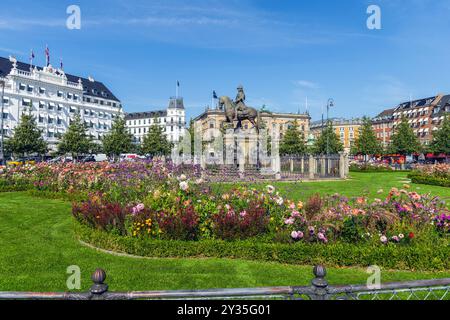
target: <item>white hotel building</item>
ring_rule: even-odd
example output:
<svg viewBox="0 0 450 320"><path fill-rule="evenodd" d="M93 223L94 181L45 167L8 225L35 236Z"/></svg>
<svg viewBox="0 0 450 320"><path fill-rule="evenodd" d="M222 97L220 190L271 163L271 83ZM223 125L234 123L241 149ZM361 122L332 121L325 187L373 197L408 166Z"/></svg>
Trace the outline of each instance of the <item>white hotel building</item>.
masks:
<svg viewBox="0 0 450 320"><path fill-rule="evenodd" d="M177 97L170 98L168 109L162 110L145 112L129 113L125 115L126 125L130 132L134 137L135 143L142 143L145 135L149 132L150 126L157 124L161 126L169 141L175 144L179 142L184 135L186 126L185 113L183 98Z"/></svg>
<svg viewBox="0 0 450 320"><path fill-rule="evenodd" d="M53 68L50 64L47 68L33 67L29 64L18 62L13 57L7 58L0 57L0 79L6 82L3 102L4 106L3 121L5 138L11 136L20 119L22 113L30 113L35 116L38 126L43 130L43 134L51 149L55 149L59 136L65 133L70 123L78 112L87 126L90 133L97 142L111 127L113 119L118 116L123 115L121 103L106 86L90 77L87 79L67 74L63 70Z"/></svg>

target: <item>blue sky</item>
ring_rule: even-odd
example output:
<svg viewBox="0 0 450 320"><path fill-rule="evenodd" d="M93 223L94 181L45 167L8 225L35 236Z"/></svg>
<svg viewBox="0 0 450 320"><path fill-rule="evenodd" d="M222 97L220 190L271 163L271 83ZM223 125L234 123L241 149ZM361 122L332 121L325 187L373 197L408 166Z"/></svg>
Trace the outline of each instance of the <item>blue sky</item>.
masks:
<svg viewBox="0 0 450 320"><path fill-rule="evenodd" d="M328 98L333 97L336 103L330 115L350 118L365 115L375 115L384 109L413 98L427 97L439 93L450 93L449 33L450 29L450 0L345 0L285 1L253 0L168 0L146 1L121 0L95 1L35 1L3 0L0 15L0 56L12 54L22 61L28 61L30 49L34 49L36 55L35 64L43 65L45 61L44 48L47 43L55 66L62 57L66 72L86 76L90 75L106 84L122 101L126 112L160 109L166 107L169 97L175 95L175 84L179 79L189 118L200 114L211 101L212 89L220 95L235 96L237 84L244 84L249 105L259 107L265 104L273 111L291 112L304 111L307 96L313 119L318 119ZM366 27L367 7L372 4L380 5L382 15L382 30L370 30ZM81 7L81 30L67 30L66 25L66 9L71 3Z"/></svg>

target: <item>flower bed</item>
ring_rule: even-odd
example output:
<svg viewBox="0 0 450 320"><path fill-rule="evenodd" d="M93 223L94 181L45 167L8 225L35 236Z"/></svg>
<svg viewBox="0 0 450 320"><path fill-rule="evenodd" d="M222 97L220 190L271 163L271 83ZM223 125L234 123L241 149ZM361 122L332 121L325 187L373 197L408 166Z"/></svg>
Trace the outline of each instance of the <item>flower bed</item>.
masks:
<svg viewBox="0 0 450 320"><path fill-rule="evenodd" d="M437 165L428 165L420 166L416 167L414 171L409 174L408 176L412 181L414 183L432 185L447 187L450 187L450 164L439 164Z"/></svg>
<svg viewBox="0 0 450 320"><path fill-rule="evenodd" d="M364 172L368 173L379 172L390 172L395 171L394 169L387 164L383 163L367 163L355 162L351 162L350 165L350 172Z"/></svg>
<svg viewBox="0 0 450 320"><path fill-rule="evenodd" d="M92 195L88 201L74 204L73 215L81 223L99 231L112 233L120 237L148 243L164 241L203 242L205 241L246 242L273 245L295 246L300 243L304 245L325 246L347 244L377 247L391 246L398 247L412 247L424 245L429 248L448 247L448 240L450 215L443 202L439 198L396 189L392 189L388 197L370 202L364 197L349 199L336 195L329 197L314 196L304 203L284 199L278 194L273 186L267 186L266 190L259 190L242 187L220 194L214 194L201 180L189 181L184 175L175 180L169 180L162 186L155 187L142 202L131 203L124 205L110 202L100 194Z"/></svg>
<svg viewBox="0 0 450 320"><path fill-rule="evenodd" d="M37 194L48 196L66 196L73 200L73 215L80 225L81 238L98 246L121 251L140 255L159 256L208 256L270 260L291 263L308 263L322 259L334 265L364 264L368 263L389 266L396 263L398 267L426 269L424 261L432 261L433 268L448 267L448 241L450 214L443 201L430 195L422 195L404 190L392 189L387 198L370 201L364 197L348 199L338 194L324 197L316 195L304 202L292 201L279 194L273 186L256 188L240 187L221 192L202 179L199 171L191 167L182 174L183 169L159 162L107 164L76 164L27 166L9 169L0 174L0 184L3 188L32 190ZM386 262L388 255L393 255L392 261Z"/></svg>
<svg viewBox="0 0 450 320"><path fill-rule="evenodd" d="M143 161L138 162L104 163L79 163L51 164L43 163L31 166L27 165L0 169L0 191L19 191L30 190L50 196L55 195L71 199L87 199L90 193L99 192L107 196L111 201L123 203L143 198L148 192L150 186L162 184L173 175L177 175L183 172L190 177L200 176L200 168L196 166L186 168L174 166L170 163L164 163L159 161L151 162Z"/></svg>

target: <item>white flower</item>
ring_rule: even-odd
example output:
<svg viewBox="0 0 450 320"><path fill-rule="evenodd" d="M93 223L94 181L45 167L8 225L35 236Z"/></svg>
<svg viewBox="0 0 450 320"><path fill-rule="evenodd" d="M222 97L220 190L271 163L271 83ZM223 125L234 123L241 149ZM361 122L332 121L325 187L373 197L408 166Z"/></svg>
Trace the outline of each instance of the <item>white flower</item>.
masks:
<svg viewBox="0 0 450 320"><path fill-rule="evenodd" d="M404 234L399 234L399 236L397 236L401 239L404 239L405 235L404 237Z"/></svg>
<svg viewBox="0 0 450 320"><path fill-rule="evenodd" d="M278 197L276 201L277 204L281 206L282 204L283 206L284 201L282 197Z"/></svg>
<svg viewBox="0 0 450 320"><path fill-rule="evenodd" d="M385 244L386 242L387 244L388 240L386 236L381 236L380 241Z"/></svg>
<svg viewBox="0 0 450 320"><path fill-rule="evenodd" d="M179 177L179 181L186 181L187 179L186 175L183 174Z"/></svg>
<svg viewBox="0 0 450 320"><path fill-rule="evenodd" d="M196 184L201 184L205 181L201 178L200 178L196 180Z"/></svg>
<svg viewBox="0 0 450 320"><path fill-rule="evenodd" d="M181 190L186 191L189 189L189 184L185 181L181 181L179 185Z"/></svg>
<svg viewBox="0 0 450 320"><path fill-rule="evenodd" d="M271 185L268 185L266 188L268 193L271 194L273 194L275 191L275 187Z"/></svg>

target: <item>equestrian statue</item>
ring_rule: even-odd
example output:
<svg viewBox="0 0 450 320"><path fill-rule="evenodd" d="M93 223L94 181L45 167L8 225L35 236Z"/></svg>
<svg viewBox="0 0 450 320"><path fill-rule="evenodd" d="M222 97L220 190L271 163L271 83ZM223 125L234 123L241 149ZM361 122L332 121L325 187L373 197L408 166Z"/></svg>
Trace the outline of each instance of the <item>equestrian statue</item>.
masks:
<svg viewBox="0 0 450 320"><path fill-rule="evenodd" d="M261 127L261 123L260 112L254 108L245 105L245 99L246 99L243 86L237 86L238 93L236 98L234 101L230 98L226 96L219 97L219 107L225 112L227 123L234 124L237 120L237 124L234 130L236 131L242 128L242 121L248 120L259 133Z"/></svg>

